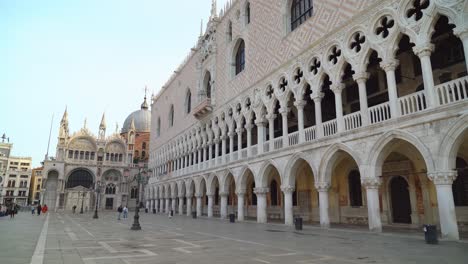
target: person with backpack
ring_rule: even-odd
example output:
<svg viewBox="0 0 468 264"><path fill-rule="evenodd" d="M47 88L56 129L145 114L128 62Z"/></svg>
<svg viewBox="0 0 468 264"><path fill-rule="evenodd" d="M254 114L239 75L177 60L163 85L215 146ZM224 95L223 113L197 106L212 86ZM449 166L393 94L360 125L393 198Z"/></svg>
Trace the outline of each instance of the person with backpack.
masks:
<svg viewBox="0 0 468 264"><path fill-rule="evenodd" d="M121 205L120 205L117 210L118 212L118 220L121 220L121 215L123 211L123 209Z"/></svg>
<svg viewBox="0 0 468 264"><path fill-rule="evenodd" d="M42 210L42 206L39 204L38 203L37 210L37 215L40 216Z"/></svg>

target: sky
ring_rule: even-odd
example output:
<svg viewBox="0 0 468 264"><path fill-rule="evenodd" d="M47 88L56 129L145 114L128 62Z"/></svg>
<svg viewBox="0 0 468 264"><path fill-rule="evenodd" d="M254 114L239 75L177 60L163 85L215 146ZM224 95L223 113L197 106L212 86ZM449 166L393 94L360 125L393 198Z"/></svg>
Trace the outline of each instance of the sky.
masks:
<svg viewBox="0 0 468 264"><path fill-rule="evenodd" d="M13 144L13 156L32 156L34 166L39 166L46 152L51 122L53 118L49 156L55 155L59 124L66 106L69 114L69 127L71 132L78 131L87 119L87 126L96 136L102 115L105 111L108 134L115 132L117 122L120 128L126 117L132 112L139 109L144 97L144 87L148 87L148 94L157 93L196 43L200 30L200 22L202 18L205 26L210 14L211 0L182 0L174 1L152 0L6 0L0 2L0 137L4 132ZM226 0L218 0L218 11L224 4Z"/></svg>

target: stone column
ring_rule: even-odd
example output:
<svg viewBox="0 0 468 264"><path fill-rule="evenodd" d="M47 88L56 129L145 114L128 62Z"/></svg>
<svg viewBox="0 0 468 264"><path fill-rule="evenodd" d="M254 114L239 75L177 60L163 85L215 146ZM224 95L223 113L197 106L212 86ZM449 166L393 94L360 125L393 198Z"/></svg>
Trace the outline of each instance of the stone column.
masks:
<svg viewBox="0 0 468 264"><path fill-rule="evenodd" d="M266 194L268 193L269 189L270 188L264 187L260 187L258 188L254 188L254 191L257 196L257 222L260 223L266 223L267 221L267 205Z"/></svg>
<svg viewBox="0 0 468 264"><path fill-rule="evenodd" d="M248 124L246 124L245 128L247 132L247 156L250 157L251 157L252 139L252 128L253 128L252 124L249 123L251 122L250 120Z"/></svg>
<svg viewBox="0 0 468 264"><path fill-rule="evenodd" d="M457 171L440 171L438 172L428 173L428 176L435 185L437 194L438 207L442 237L452 240L459 240L459 234L457 222L454 202L452 189L452 185L457 176Z"/></svg>
<svg viewBox="0 0 468 264"><path fill-rule="evenodd" d="M148 209L150 213L152 213L154 206L154 201L152 198L150 201L149 209Z"/></svg>
<svg viewBox="0 0 468 264"><path fill-rule="evenodd" d="M202 216L202 195L198 194L196 196L196 208L197 216Z"/></svg>
<svg viewBox="0 0 468 264"><path fill-rule="evenodd" d="M218 165L218 161L219 147L219 139L217 138L214 140L215 144L215 165Z"/></svg>
<svg viewBox="0 0 468 264"><path fill-rule="evenodd" d="M165 213L167 213L167 215L170 211L170 205L171 207L170 202L170 198L168 197L166 198Z"/></svg>
<svg viewBox="0 0 468 264"><path fill-rule="evenodd" d="M287 225L291 226L294 224L293 215L293 199L292 195L294 191L295 188L290 186L286 186L281 188L284 194L284 200L285 220L285 225Z"/></svg>
<svg viewBox="0 0 468 264"><path fill-rule="evenodd" d="M237 128L236 130L238 138L238 159L241 159L242 141L242 138L243 128Z"/></svg>
<svg viewBox="0 0 468 264"><path fill-rule="evenodd" d="M220 192L221 201L220 208L220 216L222 219L226 219L228 215L227 216L228 206L228 193L226 192Z"/></svg>
<svg viewBox="0 0 468 264"><path fill-rule="evenodd" d="M184 214L183 212L184 198L183 196L179 196L179 198L178 211L179 215L183 215Z"/></svg>
<svg viewBox="0 0 468 264"><path fill-rule="evenodd" d="M323 137L322 115L321 108L321 100L323 99L324 95L324 94L320 92L320 93L315 95L315 97L313 93L311 96L314 102L315 109L316 129L316 138L320 138Z"/></svg>
<svg viewBox="0 0 468 264"><path fill-rule="evenodd" d="M299 139L299 143L301 143L305 142L304 123L304 108L306 104L307 103L303 100L296 100L294 103L295 107L296 106L298 113L298 127Z"/></svg>
<svg viewBox="0 0 468 264"><path fill-rule="evenodd" d="M319 193L319 197L320 217L320 221L321 227L325 228L329 228L330 226L329 211L329 200L328 193L330 186L331 185L327 182L320 182L315 184L317 185L315 186Z"/></svg>
<svg viewBox="0 0 468 264"><path fill-rule="evenodd" d="M202 168L202 147L199 147L198 150L198 169L201 170Z"/></svg>
<svg viewBox="0 0 468 264"><path fill-rule="evenodd" d="M159 207L159 213L164 213L164 200L165 199L161 198L159 204L160 209Z"/></svg>
<svg viewBox="0 0 468 264"><path fill-rule="evenodd" d="M235 133L233 132L229 132L229 141L230 157L230 158L231 163L234 159L234 139Z"/></svg>
<svg viewBox="0 0 468 264"><path fill-rule="evenodd" d="M211 141L208 145L209 149L208 148L208 153L209 157L208 160L210 160L210 165L212 164L213 150L212 146L212 142Z"/></svg>
<svg viewBox="0 0 468 264"><path fill-rule="evenodd" d="M332 86L332 89L335 95L335 106L336 112L337 128L338 132L343 132L345 129L343 116L342 97L342 91L345 87L345 85L341 83Z"/></svg>
<svg viewBox="0 0 468 264"><path fill-rule="evenodd" d="M187 210L186 208L186 214L187 216L191 216L192 212L192 200L193 194L191 193L187 193L186 198L187 203L186 206Z"/></svg>
<svg viewBox="0 0 468 264"><path fill-rule="evenodd" d="M434 80L431 61L431 54L434 49L434 45L429 43L419 46L413 48L414 53L420 58L424 87L426 98L427 107L432 108L436 106L436 94L434 88Z"/></svg>
<svg viewBox="0 0 468 264"><path fill-rule="evenodd" d="M227 136L225 134L221 137L222 141L222 163L225 163L226 161L226 140Z"/></svg>
<svg viewBox="0 0 468 264"><path fill-rule="evenodd" d="M176 209L176 201L177 197L175 196L173 196L171 200L172 202L171 210L174 212L175 215Z"/></svg>
<svg viewBox="0 0 468 264"><path fill-rule="evenodd" d="M155 207L154 207L156 210L156 212L159 212L159 199L155 199Z"/></svg>
<svg viewBox="0 0 468 264"><path fill-rule="evenodd" d="M146 209L150 210L150 201L148 200L147 199L145 205L146 203L145 208Z"/></svg>
<svg viewBox="0 0 468 264"><path fill-rule="evenodd" d="M283 148L289 146L288 133L288 121L287 116L290 110L289 108L285 107L281 107L279 110L280 113L282 117L283 143Z"/></svg>
<svg viewBox="0 0 468 264"><path fill-rule="evenodd" d="M380 179L376 178L372 178L368 177L369 178L361 178L361 183L366 189L367 202L368 214L368 220L369 230L375 232L382 232L382 226L380 210L379 195L379 187L381 183Z"/></svg>
<svg viewBox="0 0 468 264"><path fill-rule="evenodd" d="M209 218L213 217L213 194L207 194L208 200L208 206L207 210L208 212L208 216Z"/></svg>
<svg viewBox="0 0 468 264"><path fill-rule="evenodd" d="M267 118L269 123L269 151L273 151L274 149L274 121L276 117L276 115L274 114L270 114L266 116L268 117Z"/></svg>
<svg viewBox="0 0 468 264"><path fill-rule="evenodd" d="M259 121L256 121L257 129L257 148L258 154L262 154L264 151L265 133L265 124L263 120L261 119L256 119Z"/></svg>
<svg viewBox="0 0 468 264"><path fill-rule="evenodd" d="M462 41L464 49L465 61L466 65L466 69L468 69L468 30L462 31L458 31L457 28L458 28L457 26L454 30L455 35L457 35Z"/></svg>
<svg viewBox="0 0 468 264"><path fill-rule="evenodd" d="M203 153L202 158L203 162L207 163L205 162L208 160L207 157L207 148L208 144L206 142L203 146Z"/></svg>
<svg viewBox="0 0 468 264"><path fill-rule="evenodd" d="M370 124L369 117L368 107L367 96L366 84L368 77L369 79L369 74L366 72L360 72L362 73L357 73L353 75L354 80L357 82L359 91L360 112L361 114L362 126L366 126Z"/></svg>
<svg viewBox="0 0 468 264"><path fill-rule="evenodd" d="M190 151L188 161L188 166L186 167L190 167L192 163L192 154Z"/></svg>
<svg viewBox="0 0 468 264"><path fill-rule="evenodd" d="M398 61L395 59L391 60L389 60L385 62L381 62L380 65L382 69L386 72L386 76L388 89L389 101L391 115L391 119L396 118L400 115L400 112L398 106L398 101L397 86L396 82L395 71L398 65Z"/></svg>
<svg viewBox="0 0 468 264"><path fill-rule="evenodd" d="M246 190L240 190L236 192L237 198L237 220L240 221L244 221L244 206L245 200L244 202L245 194Z"/></svg>

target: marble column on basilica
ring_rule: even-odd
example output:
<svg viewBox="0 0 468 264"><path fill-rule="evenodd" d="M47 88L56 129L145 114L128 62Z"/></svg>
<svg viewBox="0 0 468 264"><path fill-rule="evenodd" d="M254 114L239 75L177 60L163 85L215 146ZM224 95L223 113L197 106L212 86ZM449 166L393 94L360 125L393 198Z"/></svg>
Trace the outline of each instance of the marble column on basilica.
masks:
<svg viewBox="0 0 468 264"><path fill-rule="evenodd" d="M362 185L366 190L367 202L368 216L368 220L369 230L375 232L382 232L382 226L380 210L379 193L379 188L381 183L380 179L371 177L362 177L361 180Z"/></svg>
<svg viewBox="0 0 468 264"><path fill-rule="evenodd" d="M330 183L326 182L317 182L315 186L317 190L319 193L319 203L320 219L320 223L321 227L326 228L330 227L329 210L329 193Z"/></svg>
<svg viewBox="0 0 468 264"><path fill-rule="evenodd" d="M257 196L257 222L260 223L266 223L267 221L267 203L266 196L270 188L266 187L257 187L259 188L254 188L254 191Z"/></svg>
<svg viewBox="0 0 468 264"><path fill-rule="evenodd" d="M459 234L457 221L454 202L452 187L453 182L457 176L457 171L439 171L437 172L428 173L428 176L434 184L436 188L437 199L442 237L446 238L450 240L459 240Z"/></svg>

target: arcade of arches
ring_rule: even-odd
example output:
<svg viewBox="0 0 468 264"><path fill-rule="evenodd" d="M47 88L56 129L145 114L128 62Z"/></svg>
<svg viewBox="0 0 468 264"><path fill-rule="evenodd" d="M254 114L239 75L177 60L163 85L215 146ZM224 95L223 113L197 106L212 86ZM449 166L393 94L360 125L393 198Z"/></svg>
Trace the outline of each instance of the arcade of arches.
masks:
<svg viewBox="0 0 468 264"><path fill-rule="evenodd" d="M416 228L425 223L442 224L440 203L440 186L450 186L450 191L453 196L452 202L458 217L458 225L461 230L466 230L468 207L468 170L467 166L468 148L468 128L457 137L451 156L456 156L453 173L448 172L441 176L430 173L434 168L427 164L431 161L418 142L412 142L410 138L392 137L388 140L382 139L380 147L370 151L376 151L369 159L375 172L365 171L360 157L345 147L333 147L323 155L320 170L316 171L303 153L304 159L295 155L288 161L285 171L271 163L267 163L255 174L254 170L247 167L238 173L229 172L200 176L180 181L155 186L147 200L147 206L161 212L177 211L180 215L195 212L200 216L227 218L229 214L234 213L239 220L256 220L260 222L282 222L292 226L295 217L301 217L305 223L319 223L325 227L338 224L368 225L373 230L381 230L382 226L393 225L403 225ZM365 174L380 176L375 178L361 177ZM451 183L457 173L456 180Z"/></svg>

